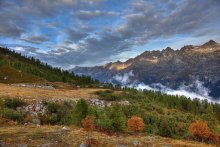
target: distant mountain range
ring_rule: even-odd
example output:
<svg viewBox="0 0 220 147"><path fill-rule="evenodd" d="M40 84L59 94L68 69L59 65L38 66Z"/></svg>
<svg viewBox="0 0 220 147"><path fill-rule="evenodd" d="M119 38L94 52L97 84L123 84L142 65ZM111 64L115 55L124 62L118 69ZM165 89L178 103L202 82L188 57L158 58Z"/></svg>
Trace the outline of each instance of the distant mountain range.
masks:
<svg viewBox="0 0 220 147"><path fill-rule="evenodd" d="M161 90L168 93L173 94L185 94L190 97L196 97L212 99L220 102L220 44L212 40L200 46L188 45L183 47L179 50L174 50L169 47L160 51L146 51L134 58L129 59L125 62L118 61L113 63L109 63L102 66L88 67L78 67L78 66L71 70L76 74L81 75L86 75L98 80L102 82L111 82L115 84L120 84L140 88L144 88L154 90Z"/></svg>

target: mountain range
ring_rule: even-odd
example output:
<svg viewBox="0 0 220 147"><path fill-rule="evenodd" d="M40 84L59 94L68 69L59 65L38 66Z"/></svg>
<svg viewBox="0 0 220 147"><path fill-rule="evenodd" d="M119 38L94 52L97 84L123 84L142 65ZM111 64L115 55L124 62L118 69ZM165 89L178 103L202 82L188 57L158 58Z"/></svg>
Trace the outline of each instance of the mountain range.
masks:
<svg viewBox="0 0 220 147"><path fill-rule="evenodd" d="M211 40L202 45L189 45L185 46L178 50L175 50L169 47L165 49L161 50L150 51L146 51L139 55L124 62L116 61L118 62L111 62L101 66L87 67L81 67L77 66L69 71L73 71L76 75L86 75L98 80L102 82L110 82L116 84L120 84L125 86L129 86L139 88L144 88L152 90L160 90L166 92L170 94L181 94L186 96L191 97L205 98L213 100L218 101L220 100L220 44L212 40Z"/></svg>

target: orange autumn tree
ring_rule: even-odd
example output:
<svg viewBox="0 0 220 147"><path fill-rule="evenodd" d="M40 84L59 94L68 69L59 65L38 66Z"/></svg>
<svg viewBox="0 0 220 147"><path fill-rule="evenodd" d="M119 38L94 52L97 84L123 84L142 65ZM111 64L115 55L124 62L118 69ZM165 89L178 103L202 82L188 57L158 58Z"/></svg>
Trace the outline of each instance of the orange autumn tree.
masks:
<svg viewBox="0 0 220 147"><path fill-rule="evenodd" d="M89 147L91 143L90 140L90 134L95 128L94 122L91 116L86 116L86 118L81 121L83 127L86 132L87 130L88 136L88 141Z"/></svg>
<svg viewBox="0 0 220 147"><path fill-rule="evenodd" d="M213 144L220 145L220 135L219 134L211 133L209 137L210 140Z"/></svg>
<svg viewBox="0 0 220 147"><path fill-rule="evenodd" d="M140 132L144 130L144 122L142 118L137 116L133 116L129 119L128 120L127 124L129 132L130 131L134 131L132 132L136 133Z"/></svg>
<svg viewBox="0 0 220 147"><path fill-rule="evenodd" d="M198 120L194 122L189 126L189 132L195 137L197 138L195 139L199 139L203 141L204 139L209 138L209 137L211 133L210 129L207 124L207 123L201 120Z"/></svg>

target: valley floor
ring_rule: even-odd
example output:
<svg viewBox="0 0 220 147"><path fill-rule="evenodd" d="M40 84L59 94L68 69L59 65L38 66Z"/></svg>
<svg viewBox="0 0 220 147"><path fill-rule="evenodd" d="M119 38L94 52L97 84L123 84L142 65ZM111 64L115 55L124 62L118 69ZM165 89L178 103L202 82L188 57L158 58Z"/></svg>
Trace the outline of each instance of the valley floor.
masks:
<svg viewBox="0 0 220 147"><path fill-rule="evenodd" d="M70 131L62 131L62 126L47 126L25 125L27 126L21 125L15 125L11 126L0 126L0 139L2 143L6 142L12 144L24 144L29 146L46 145L51 144L59 146L63 146L78 147L81 143L85 143L87 134L83 129L72 126L70 127ZM138 136L138 137L130 135L123 135L123 134L116 136L109 136L103 133L97 132L93 132L91 135L94 140L95 138L98 142L98 147L113 147L123 145L130 147L134 146L133 143L136 139L142 143L142 146L146 146L149 141L150 136ZM151 141L153 147L169 146L176 147L212 147L212 145L189 141L178 140L153 136Z"/></svg>

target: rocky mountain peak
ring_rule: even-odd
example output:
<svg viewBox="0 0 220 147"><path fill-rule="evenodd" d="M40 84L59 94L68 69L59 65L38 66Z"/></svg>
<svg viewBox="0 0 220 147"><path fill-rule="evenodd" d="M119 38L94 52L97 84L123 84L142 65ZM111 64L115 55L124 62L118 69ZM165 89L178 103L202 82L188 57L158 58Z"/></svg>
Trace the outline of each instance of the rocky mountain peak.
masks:
<svg viewBox="0 0 220 147"><path fill-rule="evenodd" d="M213 40L211 40L202 45L202 47L214 47L219 44Z"/></svg>
<svg viewBox="0 0 220 147"><path fill-rule="evenodd" d="M185 51L190 50L194 48L192 45L186 45L179 50L181 51Z"/></svg>
<svg viewBox="0 0 220 147"><path fill-rule="evenodd" d="M174 51L171 47L167 47L167 48L162 51L170 52L173 52Z"/></svg>

